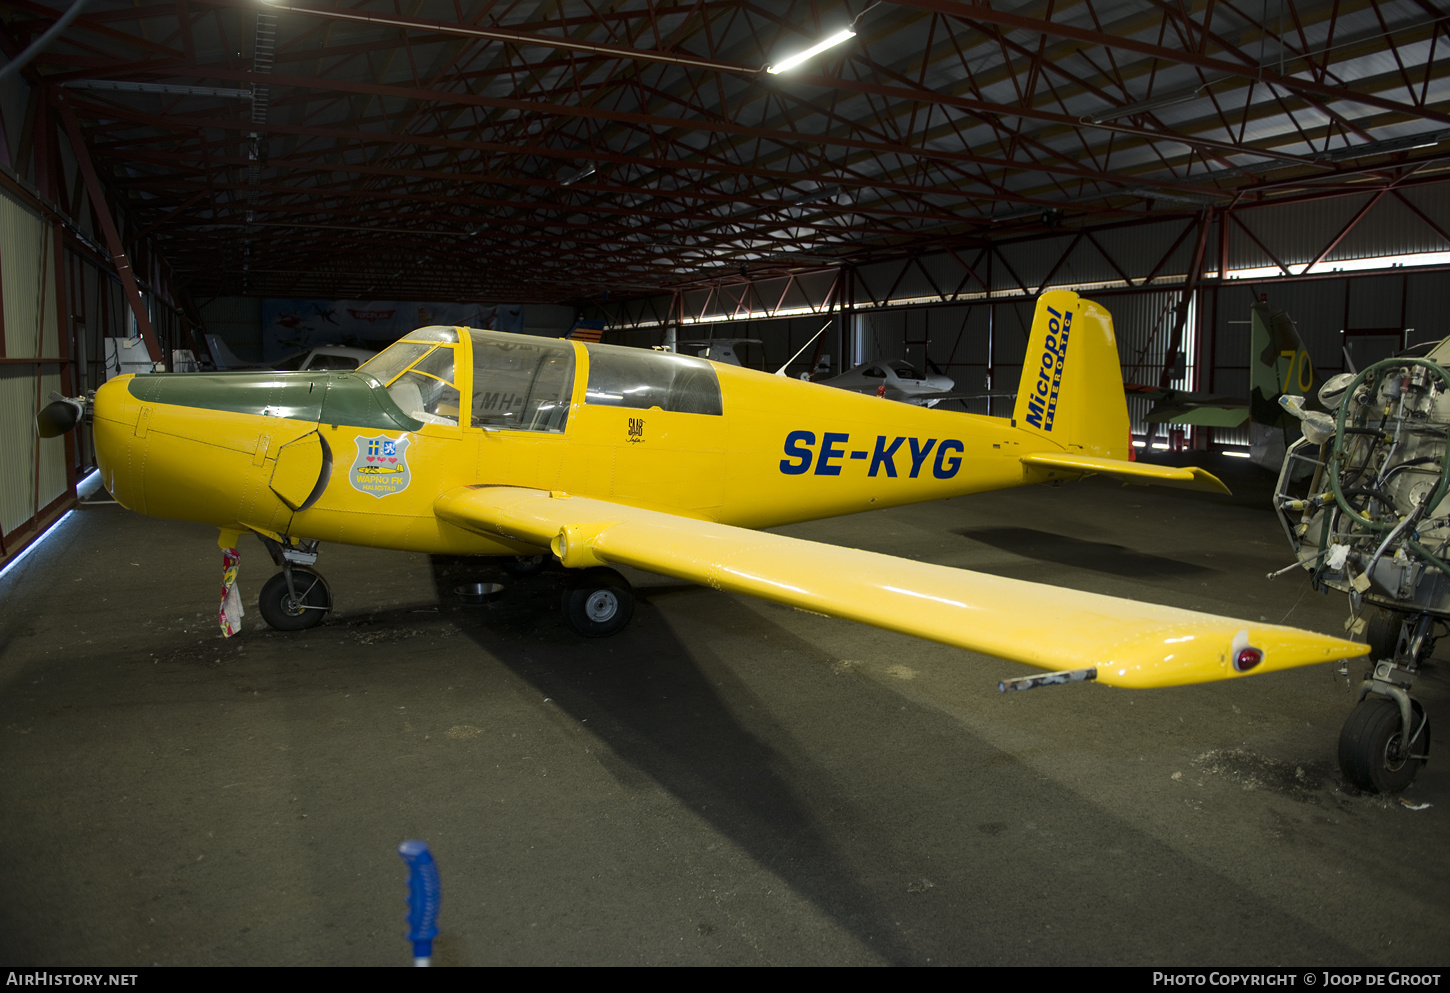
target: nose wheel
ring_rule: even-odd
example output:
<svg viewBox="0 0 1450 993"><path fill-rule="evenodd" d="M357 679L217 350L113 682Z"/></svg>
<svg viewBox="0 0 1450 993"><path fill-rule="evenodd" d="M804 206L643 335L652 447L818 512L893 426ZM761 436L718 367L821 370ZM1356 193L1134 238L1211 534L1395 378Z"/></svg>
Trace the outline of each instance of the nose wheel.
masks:
<svg viewBox="0 0 1450 993"><path fill-rule="evenodd" d="M1398 793L1408 787L1428 759L1431 737L1430 725L1422 704L1408 695L1422 658L1429 657L1433 644L1434 618L1429 614L1409 615L1402 612L1380 609L1371 617L1365 633L1376 667L1360 688L1359 701L1342 728L1338 749L1339 766L1346 780L1361 790L1386 794Z"/></svg>
<svg viewBox="0 0 1450 993"><path fill-rule="evenodd" d="M263 586L259 595L259 610L268 625L280 631L300 631L320 624L332 604L330 592L322 577L309 569L294 566L270 578Z"/></svg>
<svg viewBox="0 0 1450 993"><path fill-rule="evenodd" d="M1380 697L1369 697L1362 701L1351 713L1342 730L1339 742L1339 762L1346 779L1360 789L1385 794L1396 794L1408 787L1427 760L1431 737L1429 721L1419 701L1411 701L1411 731L1407 738L1404 732L1401 712L1397 701Z"/></svg>

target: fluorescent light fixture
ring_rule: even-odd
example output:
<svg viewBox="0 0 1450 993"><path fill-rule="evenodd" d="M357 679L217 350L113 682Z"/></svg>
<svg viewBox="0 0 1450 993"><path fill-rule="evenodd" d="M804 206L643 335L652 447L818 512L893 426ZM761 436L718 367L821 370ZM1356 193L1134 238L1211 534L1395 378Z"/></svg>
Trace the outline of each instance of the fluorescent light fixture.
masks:
<svg viewBox="0 0 1450 993"><path fill-rule="evenodd" d="M1244 450L1236 450L1224 449L1220 454L1227 456L1239 458L1251 458L1251 452Z"/></svg>
<svg viewBox="0 0 1450 993"><path fill-rule="evenodd" d="M183 95L251 100L255 94L249 89L208 87L118 80L86 79L66 81L60 85L66 88L104 91L151 93L173 95Z"/></svg>
<svg viewBox="0 0 1450 993"><path fill-rule="evenodd" d="M1409 151L1435 146L1450 138L1450 130L1439 130L1411 135L1374 141L1358 146L1336 149L1329 152L1324 157L1327 161L1336 162L1375 155Z"/></svg>
<svg viewBox="0 0 1450 993"><path fill-rule="evenodd" d="M844 42L855 36L856 32L851 27L847 27L808 49L768 67L767 71L772 74L778 74L789 70L799 65L812 57L826 50Z"/></svg>
<svg viewBox="0 0 1450 993"><path fill-rule="evenodd" d="M69 510L19 552L0 572L0 580L15 568L47 539L58 533L62 525L74 515L75 511Z"/></svg>
<svg viewBox="0 0 1450 993"><path fill-rule="evenodd" d="M828 185L795 201L794 205L798 207L830 199L836 198L840 193L840 185Z"/></svg>
<svg viewBox="0 0 1450 993"><path fill-rule="evenodd" d="M596 173L596 168L594 163L590 162L576 172L565 178L561 181L562 185L567 186L593 175Z"/></svg>

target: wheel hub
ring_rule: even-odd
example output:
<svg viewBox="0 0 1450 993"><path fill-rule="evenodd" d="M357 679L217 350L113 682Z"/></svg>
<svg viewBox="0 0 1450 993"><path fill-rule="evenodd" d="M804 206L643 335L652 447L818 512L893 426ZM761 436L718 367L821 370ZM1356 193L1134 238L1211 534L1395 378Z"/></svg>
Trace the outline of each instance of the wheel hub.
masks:
<svg viewBox="0 0 1450 993"><path fill-rule="evenodd" d="M598 590L589 595L585 605L585 611L590 621L597 623L607 622L615 615L619 606L617 596L610 590Z"/></svg>
<svg viewBox="0 0 1450 993"><path fill-rule="evenodd" d="M1391 772L1398 772L1408 760L1408 749L1401 749L1400 744L1402 737L1401 733L1395 733L1386 744L1384 756L1384 768Z"/></svg>

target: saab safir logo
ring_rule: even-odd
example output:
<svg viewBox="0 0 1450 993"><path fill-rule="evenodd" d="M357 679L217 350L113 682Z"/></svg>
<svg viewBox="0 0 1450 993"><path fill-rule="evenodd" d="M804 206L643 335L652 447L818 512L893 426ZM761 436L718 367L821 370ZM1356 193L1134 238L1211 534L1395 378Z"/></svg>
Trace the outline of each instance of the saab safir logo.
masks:
<svg viewBox="0 0 1450 993"><path fill-rule="evenodd" d="M634 443L643 442L644 422L643 418L629 418L628 423L628 432L627 436L630 443Z"/></svg>
<svg viewBox="0 0 1450 993"><path fill-rule="evenodd" d="M349 480L355 489L379 498L398 493L406 489L410 481L410 471L404 454L410 442L409 438L391 439L381 435L373 437L356 436L357 456L349 471Z"/></svg>
<svg viewBox="0 0 1450 993"><path fill-rule="evenodd" d="M1051 316L1048 326L1038 379L1034 387L1033 394L1028 396L1026 421L1029 425L1047 432L1052 432L1063 374L1072 318L1073 314L1069 310L1064 316L1048 306L1047 311Z"/></svg>

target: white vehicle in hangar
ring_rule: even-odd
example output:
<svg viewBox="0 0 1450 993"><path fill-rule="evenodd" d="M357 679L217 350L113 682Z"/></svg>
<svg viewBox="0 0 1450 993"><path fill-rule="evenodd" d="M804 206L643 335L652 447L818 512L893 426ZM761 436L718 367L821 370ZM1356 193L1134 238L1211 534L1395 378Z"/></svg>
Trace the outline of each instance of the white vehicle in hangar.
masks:
<svg viewBox="0 0 1450 993"><path fill-rule="evenodd" d="M1316 589L1341 591L1349 596L1353 636L1370 645L1372 668L1359 687L1358 702L1341 731L1337 756L1347 781L1363 789L1393 794L1407 787L1428 759L1431 737L1429 717L1410 691L1438 636L1450 631L1450 394L1450 338L1419 355L1407 353L1329 379L1318 393L1325 411L1304 411L1301 397L1285 397L1279 402L1302 418L1303 436L1288 448L1275 491L1275 508L1297 556Z"/></svg>
<svg viewBox="0 0 1450 993"><path fill-rule="evenodd" d="M927 375L918 371L905 360L894 359L865 363L835 377L816 381L820 384L923 406L933 406L954 388L954 380L939 374Z"/></svg>

